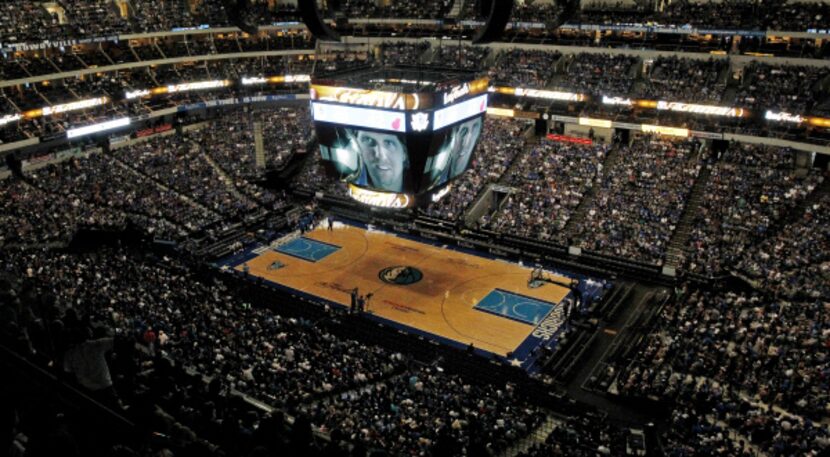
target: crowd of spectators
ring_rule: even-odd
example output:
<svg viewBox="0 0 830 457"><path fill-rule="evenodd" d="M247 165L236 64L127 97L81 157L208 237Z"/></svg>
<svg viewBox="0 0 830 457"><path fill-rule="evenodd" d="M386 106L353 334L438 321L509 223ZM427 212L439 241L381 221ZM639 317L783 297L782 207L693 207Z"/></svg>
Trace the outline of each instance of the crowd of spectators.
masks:
<svg viewBox="0 0 830 457"><path fill-rule="evenodd" d="M546 87L555 69L556 64L561 57L561 53L535 50L512 49L499 54L494 65L488 70L493 83L507 85L514 87L526 87L540 89Z"/></svg>
<svg viewBox="0 0 830 457"><path fill-rule="evenodd" d="M311 122L308 109L304 106L284 106L273 108L259 108L229 111L191 135L197 143L205 145L205 152L226 171L238 178L245 179L261 176L266 169L278 169L285 165L295 153L306 153L311 136ZM265 164L258 168L255 161L254 127L257 123L261 126L262 132Z"/></svg>
<svg viewBox="0 0 830 457"><path fill-rule="evenodd" d="M509 119L487 118L472 162L468 169L452 183L452 190L440 200L431 204L424 210L427 215L448 220L457 220L486 185L499 180L520 152L524 149L525 139L523 135L528 126L526 122Z"/></svg>
<svg viewBox="0 0 830 457"><path fill-rule="evenodd" d="M562 10L560 4L550 3L544 3L532 4L528 2L514 2L510 18L511 21L524 22L552 22L561 14ZM478 0L465 0L460 15L461 20L469 20L486 21L487 16L482 9L482 1Z"/></svg>
<svg viewBox="0 0 830 457"><path fill-rule="evenodd" d="M655 264L662 264L668 242L681 216L689 193L701 168L698 158L699 143L695 140L673 141L650 137L646 137L635 141L621 152L624 157L616 166L604 171L600 185L583 221L578 224L576 235L582 248Z"/></svg>
<svg viewBox="0 0 830 457"><path fill-rule="evenodd" d="M3 2L0 6L0 43L37 42L43 40L44 36L59 36L59 27L53 17L43 8L41 3L33 0L22 0L18 2Z"/></svg>
<svg viewBox="0 0 830 457"><path fill-rule="evenodd" d="M830 12L828 5L823 3L797 2L791 3L784 0L779 0L767 3L757 3L750 1L735 0L720 3L700 2L673 3L659 16L662 23L681 25L689 24L693 26L735 29L802 31L813 28L824 28L823 21Z"/></svg>
<svg viewBox="0 0 830 457"><path fill-rule="evenodd" d="M105 349L116 348L118 357L94 373L106 372L104 389L87 388L94 397L105 399L116 408L132 406L125 414L136 414L149 406L139 403L155 397L134 392L136 385L175 382L162 388L179 392L159 405L182 422L177 431L195 441L199 430L212 440L227 444L236 427L254 429L265 425L259 416L224 417L228 424L207 413L223 404L221 392L238 392L293 415L295 427L304 423L329 436L335 446L348 445L356 455L364 455L356 449L382 449L391 454L411 454L443 449L443 455L480 455L480 450L501 451L530 432L545 419L545 412L529 403L509 384L503 386L472 384L435 366L426 367L414 363L399 353L334 335L327 326L338 325L334 315L320 322L281 316L278 309L253 306L236 297L234 290L219 280L206 281L178 260L131 248L109 247L83 253L36 251L2 251L3 275L22 279L29 298L47 296L46 311L31 309L36 319L16 318L21 303L3 301L5 315L13 316L2 328L21 347L42 348L43 340L52 341L52 351L42 351L41 358L68 361L74 346L90 339L77 339L78 331L93 325ZM201 389L212 392L206 405L194 403L188 388L165 376L172 364L212 381ZM50 320L49 331L35 331L35 323ZM245 449L251 436L231 444L236 450ZM129 344L115 345L110 334ZM129 345L140 350L130 356ZM89 381L78 374L79 382Z"/></svg>
<svg viewBox="0 0 830 457"><path fill-rule="evenodd" d="M203 0L194 3L194 8L188 0L166 0L159 2L144 0L128 0L127 16L122 16L121 12L114 2L107 0L95 0L77 1L61 0L49 6L54 13L47 11L45 2L30 0L22 0L0 16L0 42L6 43L23 42L40 42L47 38L54 40L110 36L117 34L168 31L174 28L197 27L201 25L224 26L229 24L228 17L221 0Z"/></svg>
<svg viewBox="0 0 830 457"><path fill-rule="evenodd" d="M638 58L633 56L590 53L581 53L573 55L568 65L566 73L558 80L554 80L553 84L566 90L581 93L585 93L624 96L629 94L633 83L637 77L636 67L640 62Z"/></svg>
<svg viewBox="0 0 830 457"><path fill-rule="evenodd" d="M286 203L286 199L250 182L263 178L266 170L280 169L296 154L304 154L309 150L311 138L311 122L307 108L302 106L292 106L269 109L260 108L246 111L238 110L226 113L220 118L212 121L200 129L189 133L188 139L198 145L202 145L204 153L232 179L235 187L270 209L282 208ZM255 134L256 124L261 125L263 149L262 163L258 165L256 159Z"/></svg>
<svg viewBox="0 0 830 457"><path fill-rule="evenodd" d="M294 188L303 189L307 191L315 192L319 191L332 196L344 197L348 195L348 191L345 183L333 177L326 169L319 151L313 150L305 160L303 168L297 173L292 181Z"/></svg>
<svg viewBox="0 0 830 457"><path fill-rule="evenodd" d="M536 443L526 450L517 454L517 457L555 457L564 456L591 457L599 455L625 455L627 446L627 434L623 428L611 421L601 413L588 412L580 415L557 418L553 429L541 443ZM628 450L635 453L645 446L635 447L631 446Z"/></svg>
<svg viewBox="0 0 830 457"><path fill-rule="evenodd" d="M131 223L154 236L179 240L208 227L288 205L289 196L251 183L267 169L280 169L310 148L310 120L307 108L233 110L189 133L156 138L107 153L95 152L0 181L0 275L21 278L18 300L0 290L1 340L41 360L109 405L174 437L184 454L213 456L217 449L199 436L214 438L234 455L283 452L313 456L311 428L328 435L330 447L351 449L380 448L392 455L482 455L502 453L545 421L547 412L529 402L512 384L472 383L435 365L424 366L391 349L336 336L336 312L318 322L281 315L279 307L252 306L222 280L207 280L183 261L118 246L82 253L49 249L49 245L67 243L80 226L122 228ZM564 229L590 189L594 195L574 233L581 248L660 265L704 160L711 168L690 237L690 269L705 274L735 269L758 292L694 291L669 302L631 362L619 374L617 388L620 395L670 404L670 424L663 438L668 455L750 455L761 449L773 456L822 455L830 450L830 431L818 421L830 416L830 310L829 197L825 194L789 224L786 218L821 181L816 172L793 169L794 153L787 149L732 144L720 157L699 158L697 142L646 138L613 148L546 142L526 149L526 121L488 118L472 166L453 183L451 192L422 210L429 216L457 221L486 186L495 181L513 188L495 212L478 220L481 228L565 244ZM433 63L476 70L495 59L490 75L496 84L713 104L720 103L731 68L728 59L697 60L666 57L643 63L636 57L589 53L563 57L557 52L509 50L491 59L488 48L445 45L433 49L425 42L380 45L382 62L416 64L431 54ZM0 142L59 133L72 127L215 97L213 92L187 92L153 100L119 101L125 91L185 82L339 69L373 60L375 53L331 53L323 58L273 57L203 61L100 73L0 89L0 116L103 95L118 101L103 107L12 123L0 131ZM229 24L222 0L129 0L124 18L111 0L52 2L66 17L47 12L42 2L23 0L0 5L0 44ZM309 34L228 34L118 42L2 55L0 78L6 80L165 58L282 49L309 49L314 43ZM648 22L725 28L784 29L826 28L827 4L790 4L779 0L768 3L729 1L717 4L673 2L661 14L611 5L582 12L582 22ZM815 111L828 76L823 68L752 63L742 69L735 106L803 113ZM624 434L602 416L589 414L560 421L546 440L519 455L622 455ZM383 7L370 0L346 0L343 10L352 17L445 18L454 1L392 2ZM122 351L111 361L113 376L105 386L89 384L74 354L87 343L115 349L115 333L141 352ZM293 180L296 187L344 196L345 185L325 174L313 149L305 167ZM294 415L294 435L287 433L282 416L269 417L230 405L223 396L232 390ZM550 22L560 13L558 6L515 5L513 20ZM253 22L273 23L272 2L254 1ZM266 163L256 164L253 124L262 124ZM174 365L195 373L193 387L167 376ZM467 0L461 19L479 17L479 1ZM609 152L623 157L606 171L602 166ZM135 387L146 381L154 402Z"/></svg>
<svg viewBox="0 0 830 457"><path fill-rule="evenodd" d="M169 31L182 28L225 27L232 24L222 0L166 0L159 2L144 0L128 0L124 16L114 2L99 0L81 2L61 1L55 4L64 14L48 13L43 2L21 0L19 9L5 11L0 17L0 43L42 42L44 30L51 39L61 39L134 33ZM801 2L791 3L781 0L763 4L742 0L713 3L708 2L673 3L659 12L638 3L628 5L593 3L567 21L572 22L611 24L656 24L679 27L703 27L740 30L784 30L800 32L825 28L824 20L830 12L826 4L818 2ZM325 10L325 16L342 15L354 18L443 19L449 14L454 3L450 0L432 0L414 3L397 0L382 5L372 0L350 0L342 3L337 11ZM249 24L268 25L281 22L298 20L297 8L264 0L253 1L244 16ZM533 4L516 2L510 17L514 22L559 23L562 7L555 3ZM464 1L458 18L464 20L485 20L480 1Z"/></svg>
<svg viewBox="0 0 830 457"><path fill-rule="evenodd" d="M566 242L563 230L588 190L602 177L602 166L608 150L608 145L580 145L543 140L542 144L534 147L519 158L502 183L515 188L515 193L509 194L496 213L483 218L482 224L489 229L540 240L555 240L559 242Z"/></svg>
<svg viewBox="0 0 830 457"><path fill-rule="evenodd" d="M580 19L583 23L614 24L642 24L649 23L680 27L687 26L718 29L745 30L770 30L803 32L809 29L826 27L823 22L830 12L827 4L810 2L790 2L783 0L760 3L742 0L732 0L721 2L675 2L670 4L661 12L645 9L642 4L617 4L601 3L581 12Z"/></svg>
<svg viewBox="0 0 830 457"><path fill-rule="evenodd" d="M63 10L65 22L61 24L61 33L66 37L96 37L124 33L130 30L127 21L121 16L115 3L108 0L90 0L81 2L65 0L58 0L57 4Z"/></svg>
<svg viewBox="0 0 830 457"><path fill-rule="evenodd" d="M342 5L342 11L347 17L358 18L402 18L425 19L440 19L445 17L453 4L453 0L428 0L416 2L398 1L394 1L384 4L371 0L345 0Z"/></svg>
<svg viewBox="0 0 830 457"><path fill-rule="evenodd" d="M148 141L120 149L118 157L122 162L174 190L190 198L210 211L220 214L226 218L240 217L256 209L258 205L250 198L237 192L225 182L219 171L202 155L200 145L194 142L184 141L178 136L154 137Z"/></svg>
<svg viewBox="0 0 830 457"><path fill-rule="evenodd" d="M635 57L582 53L562 58L558 52L511 50L491 59L486 48L442 46L424 54L425 43L382 45L380 54L395 55L391 59L414 63L431 54L433 63L477 69L490 60L496 61L490 73L494 83L540 88L547 87L574 92L586 92L595 97L585 107L587 115L602 113L606 106L598 105L599 95L607 95L718 104L724 93L731 63L724 59L703 60L662 57L644 62L646 73L640 72L640 61ZM306 56L205 60L88 74L82 77L51 80L36 84L3 88L0 106L6 114L103 94L115 100L126 91L180 82L225 78L235 80L247 76L265 76L282 73L307 74L315 68L320 71L373 62L374 50L367 49L365 53L328 53L312 60ZM307 48L311 43L307 34L261 34L249 37L238 33L219 35L207 34L181 38L114 42L55 50L5 55L7 64L1 68L6 78L15 78L151 59L188 55L201 55L266 49ZM792 113L823 112L822 84L827 75L819 67L775 66L755 63L740 69L735 105L760 111L764 109L785 110ZM136 115L181 104L202 101L217 91L179 93L147 100L110 103L105 107L31 120L12 121L0 130L0 140L7 142L59 134L69 128L126 115ZM763 135L766 125L775 126L772 121L752 122L735 129ZM302 90L301 85L247 87L243 90ZM713 128L699 118L682 120L691 128ZM659 116L672 124L679 122L665 112Z"/></svg>
<svg viewBox="0 0 830 457"><path fill-rule="evenodd" d="M644 83L638 89L635 85L634 95L651 100L658 100L692 102L707 104L720 104L726 85L726 78L724 73L729 67L729 61L725 59L715 59L701 60L680 58L674 57L660 57L654 60L648 69L648 73L644 78Z"/></svg>
<svg viewBox="0 0 830 457"><path fill-rule="evenodd" d="M305 409L312 423L326 430L336 430L368 445L379 444L391 454L426 454L438 446L444 455L484 455L502 453L509 444L525 436L545 419L544 413L518 396L513 386L474 385L457 376L445 374L440 367L431 366L410 370L403 375L315 403Z"/></svg>
<svg viewBox="0 0 830 457"><path fill-rule="evenodd" d="M805 66L777 66L754 62L745 67L742 73L743 77L737 95L735 104L739 106L777 111L784 111L795 114L806 114L818 103L824 90L820 87L820 83L830 74L826 68Z"/></svg>
<svg viewBox="0 0 830 457"><path fill-rule="evenodd" d="M420 61L421 56L430 48L430 43L425 41L420 43L396 42L385 42L380 45L380 61L384 64L396 64L417 65Z"/></svg>
<svg viewBox="0 0 830 457"><path fill-rule="evenodd" d="M489 48L485 47L476 47L464 45L443 45L433 49L432 64L471 70L478 70L485 68L485 60L489 55Z"/></svg>
<svg viewBox="0 0 830 457"><path fill-rule="evenodd" d="M68 242L79 225L90 225L116 227L122 227L126 222L123 214L90 205L76 197L48 193L35 187L16 177L8 177L0 181L0 225L2 232L0 243L5 246L14 245L33 245Z"/></svg>
<svg viewBox="0 0 830 457"><path fill-rule="evenodd" d="M130 18L135 30L139 32L172 30L178 27L190 27L198 25L186 2L174 0L167 0L160 2L149 0L130 0L131 10ZM226 22L226 18L218 18L216 25L221 25Z"/></svg>
<svg viewBox="0 0 830 457"><path fill-rule="evenodd" d="M364 50L359 51L334 51L323 53L318 53L314 55L315 63L313 69L314 75L326 72L337 71L369 65L373 63L374 59L374 55Z"/></svg>
<svg viewBox="0 0 830 457"><path fill-rule="evenodd" d="M70 159L64 162L45 167L27 174L33 185L51 195L62 196L73 201L78 201L95 208L103 208L136 216L144 216L150 225L143 227L148 233L161 237L176 239L215 222L219 219L217 215L193 204L174 191L160 187L147 177L129 169L103 153L93 152L86 157Z"/></svg>
<svg viewBox="0 0 830 457"><path fill-rule="evenodd" d="M784 148L734 143L722 155L719 162L712 165L711 173L703 192L704 196L694 217L693 227L690 237L690 268L694 271L715 275L735 267L736 263L755 252L760 241L768 237L769 230L783 218L804 198L815 188L819 181L818 173L807 170L796 171L793 150Z"/></svg>
<svg viewBox="0 0 830 457"><path fill-rule="evenodd" d="M54 114L47 117L24 119L5 125L0 132L0 141L9 142L61 132L71 128L123 116L134 116L178 105L193 103L214 98L226 98L227 89L191 91L146 98L124 99L126 92L180 83L225 79L237 81L247 77L265 77L286 74L309 74L314 61L290 56L275 56L244 59L212 60L154 66L45 81L37 84L4 88L0 105L5 106L4 114L21 113L27 110L99 97L107 97L107 104L93 108ZM238 91L253 94L260 91L275 92L285 91L294 92L305 90L306 85L294 84L251 86Z"/></svg>
<svg viewBox="0 0 830 457"><path fill-rule="evenodd" d="M618 374L620 394L646 399L675 403L669 440L671 447L687 452L699 444L706 449L739 446L740 452L731 455L753 454L751 445L775 455L822 455L830 446L830 430L818 421L828 415L828 341L830 324L827 304L819 300L788 301L757 293L694 290L689 292L681 291L680 297L667 305L630 364ZM733 433L743 437L735 440Z"/></svg>
<svg viewBox="0 0 830 457"><path fill-rule="evenodd" d="M19 79L49 74L107 67L112 65L190 56L194 57L219 54L284 50L311 50L314 46L313 40L308 33L297 32L280 34L264 33L250 36L233 33L218 35L209 34L193 35L186 38L175 36L164 39L152 39L106 42L94 45L81 45L70 48L48 48L39 52L9 53L1 55L0 77L5 80ZM279 59L272 56L268 58L275 62Z"/></svg>
<svg viewBox="0 0 830 457"><path fill-rule="evenodd" d="M806 208L805 212L774 235L759 242L740 259L738 269L749 277L760 282L760 286L776 296L818 299L830 299L830 248L827 243L830 238L830 224L828 218L830 207L830 196L825 194Z"/></svg>

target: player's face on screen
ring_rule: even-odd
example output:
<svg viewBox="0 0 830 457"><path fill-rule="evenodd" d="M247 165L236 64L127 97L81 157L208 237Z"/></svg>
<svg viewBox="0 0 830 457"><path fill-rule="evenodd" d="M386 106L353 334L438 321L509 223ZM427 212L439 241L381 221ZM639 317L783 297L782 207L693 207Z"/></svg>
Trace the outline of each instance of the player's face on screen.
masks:
<svg viewBox="0 0 830 457"><path fill-rule="evenodd" d="M396 135L364 131L358 131L356 139L365 167L373 186L383 190L398 192L402 191L403 183L403 174L407 157L405 147Z"/></svg>
<svg viewBox="0 0 830 457"><path fill-rule="evenodd" d="M464 171L468 164L478 138L481 132L482 126L482 122L481 118L476 118L469 121L465 122L458 126L456 133L457 137L456 142L457 147L455 160L453 162L453 167L450 176L455 177Z"/></svg>

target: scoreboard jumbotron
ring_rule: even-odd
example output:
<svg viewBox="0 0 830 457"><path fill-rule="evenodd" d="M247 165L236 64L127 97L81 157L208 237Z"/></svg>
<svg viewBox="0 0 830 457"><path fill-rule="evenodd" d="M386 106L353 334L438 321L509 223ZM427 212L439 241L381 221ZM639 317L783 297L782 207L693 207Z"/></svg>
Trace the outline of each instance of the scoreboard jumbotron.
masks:
<svg viewBox="0 0 830 457"><path fill-rule="evenodd" d="M351 197L368 205L390 208L405 208L436 201L450 191L452 182L469 167L483 128L484 115L487 109L489 80L470 71L439 67L421 67L398 65L382 67L361 67L312 77L310 92L312 116L326 173L333 179L338 179L346 183Z"/></svg>

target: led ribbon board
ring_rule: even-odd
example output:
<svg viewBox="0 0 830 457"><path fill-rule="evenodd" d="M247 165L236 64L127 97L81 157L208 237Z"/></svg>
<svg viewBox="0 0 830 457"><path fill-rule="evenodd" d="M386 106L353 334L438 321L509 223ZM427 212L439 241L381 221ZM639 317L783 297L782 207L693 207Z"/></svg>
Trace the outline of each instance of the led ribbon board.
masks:
<svg viewBox="0 0 830 457"><path fill-rule="evenodd" d="M728 117L743 117L748 112L741 108L710 105L705 105L677 102L645 100L633 100L629 98L614 96L608 96L602 95L602 103L606 105L621 106L635 106L641 108L646 108L676 112L708 115Z"/></svg>
<svg viewBox="0 0 830 457"><path fill-rule="evenodd" d="M97 133L122 127L129 125L131 122L129 118L120 118L114 120L78 128L67 130L67 139L75 138L91 134Z"/></svg>
<svg viewBox="0 0 830 457"><path fill-rule="evenodd" d="M312 84L310 90L310 96L313 100L360 106L366 106L378 108L404 111L425 110L446 106L487 91L489 83L488 78L479 78L474 80L438 88L433 92L397 92L330 85L324 84ZM390 78L379 80L373 78L372 82L393 84L416 83L423 85L430 85L423 81L405 80Z"/></svg>
<svg viewBox="0 0 830 457"><path fill-rule="evenodd" d="M153 95L171 94L175 93L222 88L230 86L231 82L228 80L213 80L211 81L204 81L175 84L148 89L143 89L125 92L125 99L131 99Z"/></svg>
<svg viewBox="0 0 830 457"><path fill-rule="evenodd" d="M500 87L491 87L489 91L492 92L520 97L534 98L558 101L579 102L586 100L586 96L582 94L558 91L543 90L526 88Z"/></svg>
<svg viewBox="0 0 830 457"><path fill-rule="evenodd" d="M435 111L434 116L433 129L437 130L447 126L472 117L485 113L487 109L487 95L484 94L454 105L449 106Z"/></svg>
<svg viewBox="0 0 830 457"><path fill-rule="evenodd" d="M422 106L420 94L409 94L383 91L319 85L312 84L310 94L312 100L326 101L341 104L354 105L397 110L419 110Z"/></svg>
<svg viewBox="0 0 830 457"><path fill-rule="evenodd" d="M240 80L242 85L259 85L268 83L272 84L287 83L305 83L310 82L310 75L306 74L300 74L294 75L288 74L290 75L281 75L266 77L244 77Z"/></svg>
<svg viewBox="0 0 830 457"><path fill-rule="evenodd" d="M87 99L69 103L50 106L28 111L22 114L24 118L29 119L54 115L72 111L80 110L103 105L110 100L106 97L97 97L95 98Z"/></svg>
<svg viewBox="0 0 830 457"><path fill-rule="evenodd" d="M395 132L407 132L407 127L404 114L398 112L324 103L312 102L312 114L314 121L323 122Z"/></svg>
<svg viewBox="0 0 830 457"><path fill-rule="evenodd" d="M413 198L406 194L386 192L381 192L358 187L353 184L349 184L348 189L350 197L362 203L372 206L387 208L400 209L408 207L414 202Z"/></svg>

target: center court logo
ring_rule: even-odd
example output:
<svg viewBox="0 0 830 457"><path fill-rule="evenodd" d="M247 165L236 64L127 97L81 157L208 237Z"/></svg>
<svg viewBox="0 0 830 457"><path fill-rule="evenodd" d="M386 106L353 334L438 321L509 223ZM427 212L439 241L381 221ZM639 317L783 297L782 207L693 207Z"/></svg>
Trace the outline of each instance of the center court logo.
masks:
<svg viewBox="0 0 830 457"><path fill-rule="evenodd" d="M393 266L382 269L378 274L379 279L386 283L396 285L410 285L418 282L423 278L423 274L419 269L409 266Z"/></svg>

